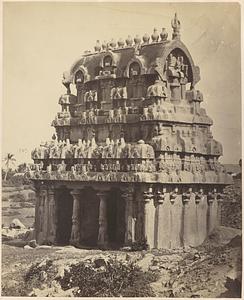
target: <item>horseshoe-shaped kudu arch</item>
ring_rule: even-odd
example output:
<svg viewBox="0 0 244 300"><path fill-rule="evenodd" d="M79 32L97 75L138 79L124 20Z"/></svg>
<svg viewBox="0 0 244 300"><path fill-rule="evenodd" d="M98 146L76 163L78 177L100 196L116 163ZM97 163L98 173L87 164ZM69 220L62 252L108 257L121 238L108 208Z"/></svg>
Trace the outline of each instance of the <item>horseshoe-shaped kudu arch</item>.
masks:
<svg viewBox="0 0 244 300"><path fill-rule="evenodd" d="M27 172L35 185L37 195L35 224L37 243L42 244L70 244L81 247L86 246L105 248L129 246L135 243L146 242L150 248L172 248L184 246L196 246L202 243L219 223L223 188L233 181L218 160L222 153L222 145L213 138L211 131L212 121L200 104L204 99L203 94L195 87L200 79L200 71L180 37L180 22L175 14L171 24L173 31L171 40L164 28L159 34L156 28L151 36L145 34L142 39L137 36L133 40L130 35L125 41L96 43L94 52L87 51L63 76L63 83L68 91L58 99L61 107L52 124L56 131L52 141L43 143L32 152L35 168ZM71 93L70 85L76 85L76 95Z"/></svg>

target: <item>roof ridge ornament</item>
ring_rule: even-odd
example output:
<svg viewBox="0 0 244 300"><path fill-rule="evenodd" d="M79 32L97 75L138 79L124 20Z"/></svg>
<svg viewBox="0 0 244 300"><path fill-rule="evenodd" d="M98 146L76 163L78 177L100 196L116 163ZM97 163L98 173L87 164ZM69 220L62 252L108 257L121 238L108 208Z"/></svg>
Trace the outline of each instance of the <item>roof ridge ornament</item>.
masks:
<svg viewBox="0 0 244 300"><path fill-rule="evenodd" d="M173 29L172 39L180 39L180 29L181 27L180 22L177 17L177 13L176 12L173 20L172 18L171 25Z"/></svg>

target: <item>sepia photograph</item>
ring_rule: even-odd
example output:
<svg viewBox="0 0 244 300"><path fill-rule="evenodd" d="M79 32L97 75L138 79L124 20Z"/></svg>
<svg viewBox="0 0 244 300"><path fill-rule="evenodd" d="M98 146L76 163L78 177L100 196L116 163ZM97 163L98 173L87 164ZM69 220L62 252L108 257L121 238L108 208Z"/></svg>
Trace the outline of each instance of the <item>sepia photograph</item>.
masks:
<svg viewBox="0 0 244 300"><path fill-rule="evenodd" d="M242 5L237 2L102 2L2 1L2 114L1 217L2 223L1 256L1 297L115 297L206 298L242 298L242 192L241 71L241 15Z"/></svg>

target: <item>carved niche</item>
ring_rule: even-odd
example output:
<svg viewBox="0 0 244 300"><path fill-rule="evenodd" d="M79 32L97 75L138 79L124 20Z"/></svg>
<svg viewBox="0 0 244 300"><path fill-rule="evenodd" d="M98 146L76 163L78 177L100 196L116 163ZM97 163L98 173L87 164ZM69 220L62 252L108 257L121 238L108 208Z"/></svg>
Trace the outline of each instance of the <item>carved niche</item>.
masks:
<svg viewBox="0 0 244 300"><path fill-rule="evenodd" d="M192 75L192 71L191 66L189 60L186 55L181 49L177 48L175 48L175 49L171 51L166 60L164 68L164 72L170 87L171 95L171 100L178 100L185 99L186 84L190 82L191 82Z"/></svg>

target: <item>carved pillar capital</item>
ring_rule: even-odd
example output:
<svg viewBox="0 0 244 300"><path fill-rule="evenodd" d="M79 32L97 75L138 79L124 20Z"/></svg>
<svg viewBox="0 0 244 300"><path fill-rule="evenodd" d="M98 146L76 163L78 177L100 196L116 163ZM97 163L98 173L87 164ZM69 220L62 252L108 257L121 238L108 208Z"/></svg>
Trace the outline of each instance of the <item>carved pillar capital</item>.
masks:
<svg viewBox="0 0 244 300"><path fill-rule="evenodd" d="M218 203L222 203L223 201L223 194L221 193L217 193L217 197L216 198L218 202Z"/></svg>
<svg viewBox="0 0 244 300"><path fill-rule="evenodd" d="M70 191L70 194L74 197L72 198L77 198L80 194L80 190L78 189L74 189Z"/></svg>
<svg viewBox="0 0 244 300"><path fill-rule="evenodd" d="M144 191L143 194L143 199L145 203L145 204L151 202L149 201L153 199L153 197L152 188L150 187L149 186L148 190Z"/></svg>
<svg viewBox="0 0 244 300"><path fill-rule="evenodd" d="M161 192L159 189L156 193L156 198L159 205L162 204L163 204L164 201L166 196L166 188L163 188Z"/></svg>
<svg viewBox="0 0 244 300"><path fill-rule="evenodd" d="M109 192L110 191L100 191L96 193L99 199L105 200Z"/></svg>
<svg viewBox="0 0 244 300"><path fill-rule="evenodd" d="M52 200L54 198L55 190L53 186L51 186L52 187L49 187L48 192L49 198L50 196Z"/></svg>
<svg viewBox="0 0 244 300"><path fill-rule="evenodd" d="M178 188L176 188L171 192L170 193L170 201L173 205L175 201L175 200L178 195Z"/></svg>
<svg viewBox="0 0 244 300"><path fill-rule="evenodd" d="M204 195L203 189L200 189L199 191L195 193L195 203L198 204L199 204L202 199L203 199Z"/></svg>
<svg viewBox="0 0 244 300"><path fill-rule="evenodd" d="M182 194L182 198L183 204L188 204L193 193L192 190L192 188L189 188L188 191Z"/></svg>
<svg viewBox="0 0 244 300"><path fill-rule="evenodd" d="M215 189L212 190L214 191L208 192L207 199L209 205L211 205L217 197L217 190Z"/></svg>

